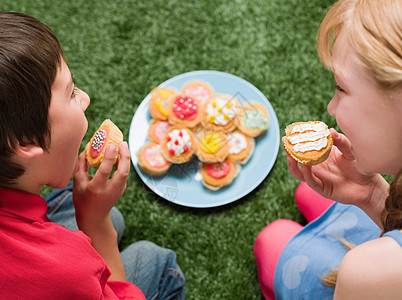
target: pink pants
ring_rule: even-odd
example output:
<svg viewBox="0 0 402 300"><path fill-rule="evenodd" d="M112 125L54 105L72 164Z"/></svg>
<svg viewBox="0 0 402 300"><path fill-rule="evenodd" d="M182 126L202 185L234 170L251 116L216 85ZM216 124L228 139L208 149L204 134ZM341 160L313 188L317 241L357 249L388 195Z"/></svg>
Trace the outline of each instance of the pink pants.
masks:
<svg viewBox="0 0 402 300"><path fill-rule="evenodd" d="M256 260L258 272L258 276L261 289L265 299L275 299L274 290L274 277L276 265L281 253L285 246L291 239L295 235L304 227L296 222L284 219L280 219L271 223L262 230L257 237L254 246L254 253ZM321 215L334 201L323 197L311 189L306 183L302 182L297 188L295 192L295 200L298 207L308 222L312 221Z"/></svg>

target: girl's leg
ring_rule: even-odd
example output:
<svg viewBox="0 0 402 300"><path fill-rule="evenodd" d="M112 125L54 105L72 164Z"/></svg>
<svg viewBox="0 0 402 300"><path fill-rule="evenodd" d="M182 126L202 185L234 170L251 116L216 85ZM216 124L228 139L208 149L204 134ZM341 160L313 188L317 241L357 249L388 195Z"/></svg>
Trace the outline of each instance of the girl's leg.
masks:
<svg viewBox="0 0 402 300"><path fill-rule="evenodd" d="M291 238L299 232L304 227L296 222L284 219L280 219L271 223L262 230L257 237L254 246L254 253L256 260L260 285L263 294L266 299L275 299L274 292L274 278L276 266L281 253L284 248Z"/></svg>
<svg viewBox="0 0 402 300"><path fill-rule="evenodd" d="M47 215L50 220L55 223L62 225L68 229L73 231L78 230L78 228L75 217L75 209L73 204L72 195L73 184L74 183L70 182L65 189L55 189L45 197L48 205ZM124 218L121 213L117 208L113 207L111 211L112 222L117 232L118 236L118 241L120 242L124 232L125 228Z"/></svg>
<svg viewBox="0 0 402 300"><path fill-rule="evenodd" d="M184 288L185 278L176 260L176 253L172 250L160 247L149 241L140 241L130 245L130 246L121 252L121 256L126 273L127 281L134 283L144 294L147 299L185 299Z"/></svg>
<svg viewBox="0 0 402 300"><path fill-rule="evenodd" d="M301 182L297 188L295 192L295 201L299 209L306 219L309 222L313 221L326 211L334 202L334 201L326 198L322 196L309 187L305 182Z"/></svg>

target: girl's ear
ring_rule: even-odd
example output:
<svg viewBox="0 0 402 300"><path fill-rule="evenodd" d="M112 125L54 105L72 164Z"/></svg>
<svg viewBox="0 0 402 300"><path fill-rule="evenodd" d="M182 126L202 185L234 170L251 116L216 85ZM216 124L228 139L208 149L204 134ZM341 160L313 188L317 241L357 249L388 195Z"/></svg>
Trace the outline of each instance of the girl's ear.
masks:
<svg viewBox="0 0 402 300"><path fill-rule="evenodd" d="M17 155L23 158L31 158L39 156L43 154L43 149L39 146L33 143L29 143L25 144L17 143L16 148L16 152L15 150L16 155Z"/></svg>

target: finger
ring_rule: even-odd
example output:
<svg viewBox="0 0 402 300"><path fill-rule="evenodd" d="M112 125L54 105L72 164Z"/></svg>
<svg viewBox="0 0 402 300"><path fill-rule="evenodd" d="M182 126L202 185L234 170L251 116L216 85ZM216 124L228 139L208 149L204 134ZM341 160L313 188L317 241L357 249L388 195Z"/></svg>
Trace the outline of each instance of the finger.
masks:
<svg viewBox="0 0 402 300"><path fill-rule="evenodd" d="M342 153L345 158L350 160L354 160L355 158L354 153L353 155L351 144L349 140L345 135L338 133L335 129L331 128L330 130L333 138L334 146L336 146Z"/></svg>
<svg viewBox="0 0 402 300"><path fill-rule="evenodd" d="M105 184L108 180L112 171L113 167L114 159L116 151L116 145L112 143L108 144L106 149L105 154L99 168L98 169L94 176L92 181L94 185L101 185Z"/></svg>
<svg viewBox="0 0 402 300"><path fill-rule="evenodd" d="M304 177L301 171L301 167L302 168L297 161L293 159L289 154L287 157L287 162L288 168L290 172L296 179L300 181L304 181Z"/></svg>
<svg viewBox="0 0 402 300"><path fill-rule="evenodd" d="M120 174L118 175L128 176L130 169L130 162L131 164L130 158L130 154L127 142L122 142L119 146L119 157L118 162L116 166L117 171L115 173Z"/></svg>
<svg viewBox="0 0 402 300"><path fill-rule="evenodd" d="M306 183L314 190L320 193L323 189L323 183L318 177L314 175L312 166L303 166L301 169L301 171L305 180Z"/></svg>
<svg viewBox="0 0 402 300"><path fill-rule="evenodd" d="M88 180L89 180L88 168L88 164L86 158L86 150L83 150L78 157L78 162L77 162L79 170L74 174L74 179L81 181Z"/></svg>

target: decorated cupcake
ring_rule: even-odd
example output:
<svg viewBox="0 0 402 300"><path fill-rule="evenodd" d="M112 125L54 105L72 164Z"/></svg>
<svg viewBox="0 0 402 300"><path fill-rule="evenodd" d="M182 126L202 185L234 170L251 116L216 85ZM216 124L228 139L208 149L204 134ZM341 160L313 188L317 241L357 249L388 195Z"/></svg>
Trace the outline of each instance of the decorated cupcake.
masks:
<svg viewBox="0 0 402 300"><path fill-rule="evenodd" d="M202 162L206 162L210 163L215 162L222 162L228 155L230 149L226 133L221 132L206 131L197 136L198 143L197 147L196 152L198 159Z"/></svg>
<svg viewBox="0 0 402 300"><path fill-rule="evenodd" d="M176 94L172 89L156 87L156 88L151 91L151 97L149 103L149 107L151 116L156 119L163 120L167 120L168 118L168 113L169 101L170 103L172 97Z"/></svg>
<svg viewBox="0 0 402 300"><path fill-rule="evenodd" d="M148 130L148 136L150 140L155 142L158 143L163 140L165 136L167 131L171 125L168 121L163 121L155 119L150 120L150 126Z"/></svg>
<svg viewBox="0 0 402 300"><path fill-rule="evenodd" d="M218 94L211 100L206 104L204 115L202 122L205 128L211 129L215 131L220 131L229 132L235 129L236 125L236 118L238 106L238 101L230 95L222 94Z"/></svg>
<svg viewBox="0 0 402 300"><path fill-rule="evenodd" d="M137 154L138 160L138 164L141 170L147 174L151 176L161 176L165 174L168 170L171 164L171 163L164 158L162 148L160 144L154 143L149 143L140 149Z"/></svg>
<svg viewBox="0 0 402 300"><path fill-rule="evenodd" d="M207 83L202 81L192 81L188 83L182 88L181 94L188 96L199 101L200 105L204 105L210 100L211 100L213 94L213 90L211 86Z"/></svg>
<svg viewBox="0 0 402 300"><path fill-rule="evenodd" d="M194 138L192 132L188 128L175 126L171 126L168 130L164 139L161 143L163 154L166 159L171 162L176 164L180 164L188 162L192 157L194 153L195 143Z"/></svg>
<svg viewBox="0 0 402 300"><path fill-rule="evenodd" d="M239 112L239 116L237 119L237 125L240 130L244 133L252 137L256 137L264 133L268 130L269 123L269 119L268 112L265 106L258 103L253 103L243 107Z"/></svg>
<svg viewBox="0 0 402 300"><path fill-rule="evenodd" d="M108 144L113 143L116 145L116 151L114 160L114 164L116 163L119 155L119 147L123 140L123 135L119 128L109 119L106 119L99 128L94 134L90 140L89 144L86 148L86 158L90 166L99 166L102 161Z"/></svg>
<svg viewBox="0 0 402 300"><path fill-rule="evenodd" d="M232 160L237 161L241 164L246 164L252 155L254 150L255 144L255 139L245 134L240 131L236 130L228 134L228 138L229 152L228 158Z"/></svg>
<svg viewBox="0 0 402 300"><path fill-rule="evenodd" d="M203 185L207 188L216 191L226 186L229 186L240 171L240 166L236 163L232 161L227 159L222 162L214 163L202 163L201 169L202 181Z"/></svg>
<svg viewBox="0 0 402 300"><path fill-rule="evenodd" d="M198 100L188 96L179 94L175 96L172 100L169 105L168 118L169 122L174 125L181 126L189 127L191 128L196 126L201 120L203 116L203 107L199 104Z"/></svg>
<svg viewBox="0 0 402 300"><path fill-rule="evenodd" d="M286 136L283 140L284 146L288 153L297 161L304 165L316 165L326 160L330 154L333 143L333 138L326 124L320 121L310 121L308 122L298 122L288 125L285 130Z"/></svg>

